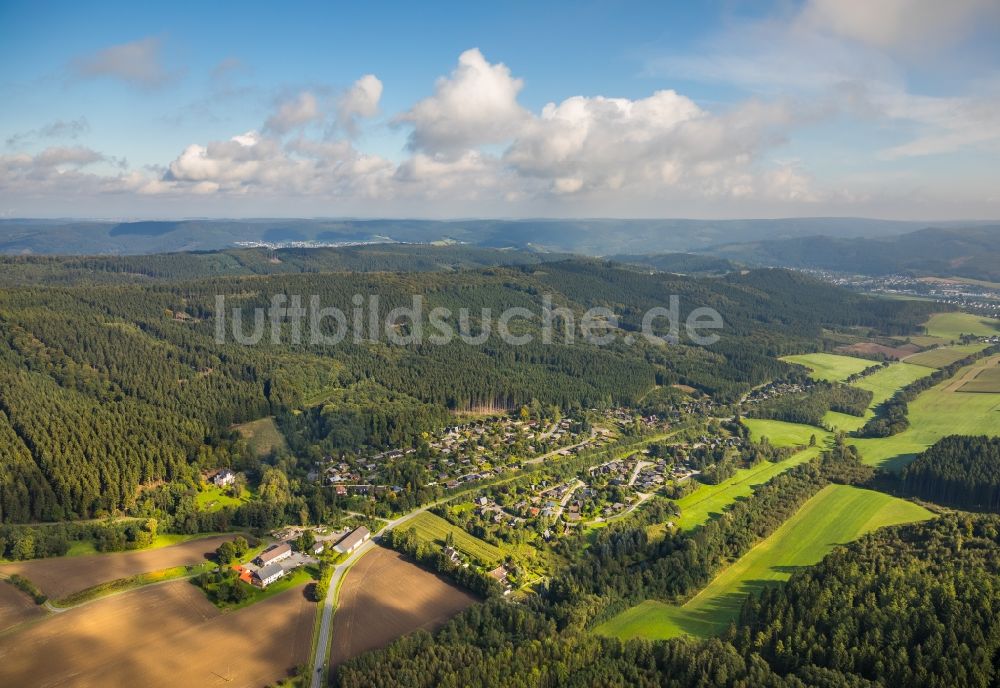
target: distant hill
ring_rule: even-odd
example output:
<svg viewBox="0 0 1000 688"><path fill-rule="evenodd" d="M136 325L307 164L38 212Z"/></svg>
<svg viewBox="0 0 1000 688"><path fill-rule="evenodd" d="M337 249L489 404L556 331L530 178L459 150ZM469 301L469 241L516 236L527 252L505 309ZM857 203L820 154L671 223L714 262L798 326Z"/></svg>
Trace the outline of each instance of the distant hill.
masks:
<svg viewBox="0 0 1000 688"><path fill-rule="evenodd" d="M729 260L705 255L686 253L669 253L648 255L636 254L627 254L607 256L608 260L625 264L647 267L662 272L690 275L724 274L735 270L737 266Z"/></svg>
<svg viewBox="0 0 1000 688"><path fill-rule="evenodd" d="M847 238L827 236L814 236L727 244L707 250L713 256L740 261L751 265L822 269L875 276L902 273L921 275L952 276L1000 282L1000 224L965 228L930 228L891 237L871 238Z"/></svg>
<svg viewBox="0 0 1000 688"><path fill-rule="evenodd" d="M243 242L265 242L275 247L303 241L336 244L392 241L410 243L461 243L491 248L518 248L540 252L571 253L596 256L698 252L724 243L749 242L820 235L834 237L889 237L924 227L920 223L850 218L805 218L762 220L696 220L674 219L640 220L354 220L280 219L188 220L124 222L60 220L0 220L0 254L126 255L231 249Z"/></svg>

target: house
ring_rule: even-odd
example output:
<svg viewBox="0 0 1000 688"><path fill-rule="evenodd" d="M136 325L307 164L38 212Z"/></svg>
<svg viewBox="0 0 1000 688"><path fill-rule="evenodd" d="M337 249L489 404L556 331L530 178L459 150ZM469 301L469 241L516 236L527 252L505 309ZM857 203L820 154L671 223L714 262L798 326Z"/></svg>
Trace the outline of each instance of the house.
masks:
<svg viewBox="0 0 1000 688"><path fill-rule="evenodd" d="M285 573L284 568L279 564L273 563L262 567L256 572L256 576L260 583L261 587L266 587L273 582L281 578Z"/></svg>
<svg viewBox="0 0 1000 688"><path fill-rule="evenodd" d="M334 546L334 550L339 553L352 553L371 538L371 533L366 527L361 526L350 533L341 540Z"/></svg>
<svg viewBox="0 0 1000 688"><path fill-rule="evenodd" d="M325 543L323 542L319 541L314 543L311 549L312 554L317 555L322 553L325 549Z"/></svg>
<svg viewBox="0 0 1000 688"><path fill-rule="evenodd" d="M235 473L228 469L223 469L216 474L212 479L212 482L219 487L224 487L232 485L235 480Z"/></svg>
<svg viewBox="0 0 1000 688"><path fill-rule="evenodd" d="M488 575L496 580L502 584L506 584L507 580L507 575L508 573L505 567L502 564L495 569L489 572Z"/></svg>
<svg viewBox="0 0 1000 688"><path fill-rule="evenodd" d="M254 561L259 566L265 567L285 559L291 556L292 552L290 545L286 543L282 543L271 547L260 554Z"/></svg>

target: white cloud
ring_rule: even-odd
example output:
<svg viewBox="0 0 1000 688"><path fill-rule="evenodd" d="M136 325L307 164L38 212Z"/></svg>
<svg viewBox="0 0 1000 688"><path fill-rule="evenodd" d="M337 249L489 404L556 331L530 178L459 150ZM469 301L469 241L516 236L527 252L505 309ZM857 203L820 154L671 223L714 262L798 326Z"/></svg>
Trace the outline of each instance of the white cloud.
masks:
<svg viewBox="0 0 1000 688"><path fill-rule="evenodd" d="M51 147L43 150L33 158L35 165L43 167L53 167L65 165L78 166L84 166L105 160L105 156L98 152L85 147L75 146L77 147Z"/></svg>
<svg viewBox="0 0 1000 688"><path fill-rule="evenodd" d="M529 117L529 113L516 101L523 84L522 80L511 76L510 70L503 64L490 64L478 49L470 49L460 55L458 65L449 77L442 77L437 81L434 95L420 101L411 109L397 118L397 122L410 124L413 128L409 141L412 149L432 153L458 153L464 149L509 141Z"/></svg>
<svg viewBox="0 0 1000 688"><path fill-rule="evenodd" d="M171 76L161 63L161 55L162 41L155 37L148 37L143 39L110 47L74 61L72 67L77 75L86 78L108 77L120 80L132 86L148 89L158 88L164 85L170 80Z"/></svg>
<svg viewBox="0 0 1000 688"><path fill-rule="evenodd" d="M308 91L302 91L297 96L279 103L277 109L266 121L265 128L279 134L283 134L321 119L322 115L316 96Z"/></svg>
<svg viewBox="0 0 1000 688"><path fill-rule="evenodd" d="M374 74L366 74L359 79L339 98L337 112L338 125L344 130L353 135L357 130L357 120L361 118L371 118L379 113L379 103L383 90L383 83Z"/></svg>
<svg viewBox="0 0 1000 688"><path fill-rule="evenodd" d="M824 32L830 32L875 48L911 54L918 50L923 53L953 43L978 20L990 15L997 16L998 5L992 0L809 0L797 21L809 29Z"/></svg>

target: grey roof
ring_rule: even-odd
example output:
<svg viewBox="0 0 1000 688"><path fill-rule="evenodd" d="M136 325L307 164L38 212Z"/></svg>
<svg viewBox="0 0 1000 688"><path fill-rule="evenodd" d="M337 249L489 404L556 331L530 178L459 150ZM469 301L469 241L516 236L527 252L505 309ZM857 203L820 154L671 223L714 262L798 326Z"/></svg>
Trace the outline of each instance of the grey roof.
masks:
<svg viewBox="0 0 1000 688"><path fill-rule="evenodd" d="M258 558L263 562L267 562L287 552L291 552L291 547L286 543L284 543L273 547L261 553Z"/></svg>
<svg viewBox="0 0 1000 688"><path fill-rule="evenodd" d="M370 537L370 532L366 527L361 526L338 542L336 547L344 551L354 548L368 537Z"/></svg>
<svg viewBox="0 0 1000 688"><path fill-rule="evenodd" d="M277 563L273 563L261 568L257 571L257 575L260 580L264 580L269 578L280 572L283 572L283 567Z"/></svg>

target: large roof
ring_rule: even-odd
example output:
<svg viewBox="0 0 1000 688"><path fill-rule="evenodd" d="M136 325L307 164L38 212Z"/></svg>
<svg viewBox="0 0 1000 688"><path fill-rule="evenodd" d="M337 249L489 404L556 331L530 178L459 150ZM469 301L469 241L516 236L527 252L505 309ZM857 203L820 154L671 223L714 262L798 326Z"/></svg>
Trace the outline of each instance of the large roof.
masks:
<svg viewBox="0 0 1000 688"><path fill-rule="evenodd" d="M345 551L351 549L352 549L369 537L370 537L370 532L366 527L361 526L346 536L339 542L337 544L337 548Z"/></svg>
<svg viewBox="0 0 1000 688"><path fill-rule="evenodd" d="M287 543L283 543L265 551L260 554L259 559L265 562L269 561L281 555L291 551L291 547Z"/></svg>
<svg viewBox="0 0 1000 688"><path fill-rule="evenodd" d="M258 579L264 580L273 576L283 571L283 567L280 564L275 563L262 567L257 572Z"/></svg>

